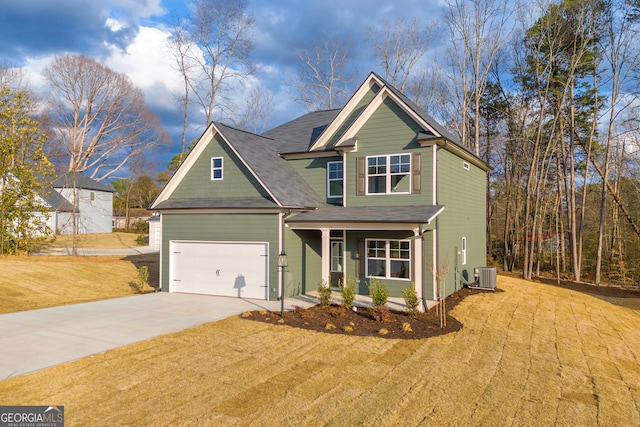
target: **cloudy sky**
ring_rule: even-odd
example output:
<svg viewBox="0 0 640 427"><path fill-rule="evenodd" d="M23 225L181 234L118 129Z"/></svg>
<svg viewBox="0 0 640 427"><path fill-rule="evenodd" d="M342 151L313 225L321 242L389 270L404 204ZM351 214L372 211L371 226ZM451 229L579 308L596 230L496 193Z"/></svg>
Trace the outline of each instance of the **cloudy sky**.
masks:
<svg viewBox="0 0 640 427"><path fill-rule="evenodd" d="M180 78L172 67L172 60L166 48L167 24L177 14L184 12L185 0L2 0L0 7L0 59L29 70L29 83L37 89L44 87L40 72L57 54L78 53L93 57L116 71L124 73L145 92L148 105L161 119L164 126L173 137L172 152L179 148L181 124L180 104L174 98L180 94ZM407 18L428 24L443 19L442 3L437 0L281 0L252 0L249 9L255 20L253 61L260 67L256 78L258 83L273 92L274 110L271 119L273 127L305 113L304 107L291 101L288 90L283 84L282 76L295 71L296 58L292 48L325 34L351 40L354 58L362 75L358 78L362 81L370 70L379 72L366 41L366 28L384 19ZM190 138L196 138L204 130L195 125Z"/></svg>

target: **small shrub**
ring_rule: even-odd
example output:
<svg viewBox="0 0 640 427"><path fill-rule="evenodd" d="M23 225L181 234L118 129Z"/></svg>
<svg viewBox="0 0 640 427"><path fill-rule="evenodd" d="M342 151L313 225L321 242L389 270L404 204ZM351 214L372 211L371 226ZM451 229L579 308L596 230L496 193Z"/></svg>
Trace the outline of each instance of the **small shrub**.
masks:
<svg viewBox="0 0 640 427"><path fill-rule="evenodd" d="M280 318L277 322L279 324L283 324L285 323L284 319Z"/></svg>
<svg viewBox="0 0 640 427"><path fill-rule="evenodd" d="M320 296L320 305L323 306L327 306L331 305L331 287L323 281L321 281L318 285L318 292Z"/></svg>
<svg viewBox="0 0 640 427"><path fill-rule="evenodd" d="M145 246L146 244L146 238L144 237L145 236L141 234L137 236L136 240L136 244L139 246Z"/></svg>
<svg viewBox="0 0 640 427"><path fill-rule="evenodd" d="M402 290L402 294L407 308L406 311L409 316L414 318L418 316L418 311L419 301L412 281L410 286Z"/></svg>
<svg viewBox="0 0 640 427"><path fill-rule="evenodd" d="M406 322L404 322L402 326L403 331L406 332L412 332L412 329L410 323Z"/></svg>
<svg viewBox="0 0 640 427"><path fill-rule="evenodd" d="M246 311L241 314L242 319L243 318L247 318L252 316L252 312L250 311Z"/></svg>
<svg viewBox="0 0 640 427"><path fill-rule="evenodd" d="M343 306L348 309L352 307L355 296L355 280L353 277L349 276L345 285L341 280L340 285L340 290L343 301Z"/></svg>
<svg viewBox="0 0 640 427"><path fill-rule="evenodd" d="M380 279L372 278L370 284L367 285L372 299L372 305L376 307L383 306L387 303L389 295L389 291L384 284Z"/></svg>
<svg viewBox="0 0 640 427"><path fill-rule="evenodd" d="M336 328L336 326L335 325L331 323L327 323L325 327L326 330L331 330Z"/></svg>
<svg viewBox="0 0 640 427"><path fill-rule="evenodd" d="M386 335L390 332L387 329L383 328L379 330L379 334L384 336L385 335Z"/></svg>
<svg viewBox="0 0 640 427"><path fill-rule="evenodd" d="M351 332L353 331L353 327L349 325L347 325L343 327L343 330L346 332Z"/></svg>
<svg viewBox="0 0 640 427"><path fill-rule="evenodd" d="M144 292L145 288L149 287L148 281L149 275L148 266L142 266L138 268L138 277L136 281L131 283L131 287L138 293Z"/></svg>

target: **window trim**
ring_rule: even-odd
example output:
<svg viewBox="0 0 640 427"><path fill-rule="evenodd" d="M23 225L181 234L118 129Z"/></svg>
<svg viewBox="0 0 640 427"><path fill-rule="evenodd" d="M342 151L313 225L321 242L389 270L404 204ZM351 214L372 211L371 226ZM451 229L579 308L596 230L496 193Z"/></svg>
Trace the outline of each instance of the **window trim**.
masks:
<svg viewBox="0 0 640 427"><path fill-rule="evenodd" d="M223 180L224 176L224 158L222 157L211 157L211 181L219 181ZM216 160L220 160L220 167L215 167L214 165L214 161ZM213 173L217 170L221 171L220 172L220 177L216 178Z"/></svg>
<svg viewBox="0 0 640 427"><path fill-rule="evenodd" d="M369 239L365 239L365 245L364 249L365 259L364 258L365 266L365 277L370 278L375 278L388 280L411 281L412 279L412 247L410 239L394 239L373 238ZM409 251L409 258L391 258L391 242L407 242L409 245L408 249ZM394 277L390 275L391 269L391 264L392 260L401 261L406 261L408 264L408 278L398 277ZM385 268L386 276L376 276L369 273L369 259L380 260L384 259L385 263ZM377 257L369 257L369 242L373 241L378 241L385 242L385 258Z"/></svg>
<svg viewBox="0 0 640 427"><path fill-rule="evenodd" d="M344 163L341 159L340 161L333 161L327 162L327 198L332 199L343 199L344 197L345 186L344 179ZM339 180L330 178L330 166L328 166L332 164L342 164L342 176ZM330 193L331 183L339 181L342 183L342 193L339 195L331 195Z"/></svg>
<svg viewBox="0 0 640 427"><path fill-rule="evenodd" d="M412 187L413 164L413 157L411 153L405 153L401 153L381 155L376 155L366 156L364 164L365 171L365 195L403 195L412 194L413 186ZM404 156L408 157L409 163L409 170L405 173L391 173L390 162L392 156ZM409 190L405 192L393 192L391 186L391 176L404 175L409 181ZM369 159L374 158L380 158L382 157L386 159L386 171L384 175L380 174L375 174L371 175L369 172ZM375 193L369 191L369 179L373 176L385 176L385 192Z"/></svg>
<svg viewBox="0 0 640 427"><path fill-rule="evenodd" d="M462 238L462 251L461 249L462 257L462 265L466 265L467 261L467 237L465 236L463 237Z"/></svg>

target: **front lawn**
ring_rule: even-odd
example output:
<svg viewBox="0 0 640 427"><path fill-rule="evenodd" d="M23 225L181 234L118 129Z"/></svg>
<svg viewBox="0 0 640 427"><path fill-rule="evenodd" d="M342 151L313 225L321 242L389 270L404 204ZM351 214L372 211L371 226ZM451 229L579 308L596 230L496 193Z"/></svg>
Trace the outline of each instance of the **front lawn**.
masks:
<svg viewBox="0 0 640 427"><path fill-rule="evenodd" d="M464 326L457 332L422 340L389 339L329 334L235 317L164 336L0 382L1 405L64 405L67 426L104 425L166 426L185 425L406 425L475 425L492 426L521 425L640 425L640 312L571 289L498 276L498 288L505 292L473 294L450 311Z"/></svg>
<svg viewBox="0 0 640 427"><path fill-rule="evenodd" d="M0 314L63 305L78 303L132 295L137 292L129 285L138 279L138 267L146 264L153 273L157 269L158 255L154 256L122 257L113 256L107 257L30 256L0 256ZM152 276L158 282L155 272Z"/></svg>

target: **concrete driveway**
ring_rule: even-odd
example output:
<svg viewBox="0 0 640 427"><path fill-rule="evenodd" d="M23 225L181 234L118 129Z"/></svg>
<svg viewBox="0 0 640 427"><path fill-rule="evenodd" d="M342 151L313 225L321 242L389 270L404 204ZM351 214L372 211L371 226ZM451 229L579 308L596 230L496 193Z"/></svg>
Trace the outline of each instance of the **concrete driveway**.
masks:
<svg viewBox="0 0 640 427"><path fill-rule="evenodd" d="M247 300L235 298L161 292L135 296L0 315L0 380L24 374L122 346L236 315L248 310L265 309L276 311L280 309L280 301ZM293 305L304 306L306 301L299 299L285 300L287 310Z"/></svg>

